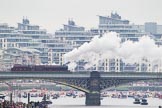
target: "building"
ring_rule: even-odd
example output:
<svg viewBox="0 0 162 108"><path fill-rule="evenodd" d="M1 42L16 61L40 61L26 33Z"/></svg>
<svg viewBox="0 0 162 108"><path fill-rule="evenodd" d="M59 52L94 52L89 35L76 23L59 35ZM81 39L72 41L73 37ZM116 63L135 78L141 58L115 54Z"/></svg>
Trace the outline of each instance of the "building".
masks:
<svg viewBox="0 0 162 108"><path fill-rule="evenodd" d="M10 47L20 47L21 45L25 47L27 47L30 41L30 39L24 38L22 37L22 33L19 33L16 29L16 28L8 26L8 24L4 23L2 24L0 24L0 48L2 49L6 49ZM24 42L23 44L21 43Z"/></svg>
<svg viewBox="0 0 162 108"><path fill-rule="evenodd" d="M145 33L140 30L136 25L132 24L131 25L129 20L126 20L122 19L120 15L116 13L111 13L111 16L99 16L99 24L98 28L100 32L100 34L104 33L105 32L114 32L119 33L123 43L125 41L127 40L138 41L139 37L143 36Z"/></svg>
<svg viewBox="0 0 162 108"><path fill-rule="evenodd" d="M0 50L0 62L1 68L0 66L0 71L3 71L10 70L13 65L16 64L32 65L33 64L38 65L36 64L41 64L39 56L40 51L39 53L39 51L35 49L21 48L13 47L11 47L6 49Z"/></svg>
<svg viewBox="0 0 162 108"><path fill-rule="evenodd" d="M10 48L14 48L18 49L19 48L23 50L27 50L33 51L33 55L38 55L42 64L49 64L47 63L54 64L58 64L62 65L63 64L63 60L62 55L72 50L71 44L69 44L69 42L62 40L60 40L57 38L52 34L48 34L45 29L41 29L40 26L36 25L30 24L30 22L27 18L23 18L22 23L18 23L18 27L17 28L13 27L10 27L6 24L0 24L0 49L5 50L9 49ZM34 50L40 51L39 52L39 54L35 54ZM50 57L49 53L49 51L50 49L52 53Z"/></svg>
<svg viewBox="0 0 162 108"><path fill-rule="evenodd" d="M63 29L57 30L54 35L52 34L48 34L46 30L41 28L37 25L30 24L30 22L27 18L23 18L22 22L18 23L18 27L11 27L4 23L0 25L0 62L3 67L8 67L16 63L29 64L35 63L36 64L55 64L64 65L64 60L63 55L68 52L80 46L86 42L90 42L92 38L96 35L101 35L106 32L117 32L120 36L123 42L127 40L138 41L139 37L143 36L145 34L151 34L151 37L155 40L157 45L162 45L162 41L161 34L158 34L160 31L159 27L162 27L162 26L158 25L155 23L145 23L145 25L138 25L130 24L130 21L122 19L120 15L116 13L111 13L111 16L99 16L99 24L98 29L85 30L85 28L81 26L77 26L73 20L68 20L68 24L64 24ZM146 59L143 59L138 63L131 64L125 63L119 58L107 58L103 60L99 60L97 64L88 69L91 71L95 70L107 72L129 72L134 71L138 72L147 71L149 72L154 71L158 71L162 70L161 67L161 63L155 64L150 61ZM85 71L84 65L87 64L83 61L79 61L76 66L75 71Z"/></svg>
<svg viewBox="0 0 162 108"><path fill-rule="evenodd" d="M106 58L108 59L104 59L103 65L100 66L103 66L103 71L106 72L122 72L123 70L123 64L124 64L120 58L114 58L110 59ZM101 67L101 69L102 69L102 68Z"/></svg>
<svg viewBox="0 0 162 108"><path fill-rule="evenodd" d="M127 40L136 41L138 41L140 37L147 34L153 38L158 45L162 45L162 39L160 34L157 34L160 30L158 25L157 24L153 22L148 22L144 24L146 25L138 25L130 24L130 21L128 20L122 19L122 18L119 14L115 13L111 13L111 16L99 16L99 24L98 29L101 36L102 36L103 33L108 32L117 32L121 38L121 42L123 42ZM161 67L159 64L153 63L147 59L143 59L142 57L140 62L131 64L123 62L120 58L108 58L104 60L103 59L101 65L97 68L101 70L99 71L112 72L141 72L145 71L150 72L155 71L159 71L160 67ZM99 62L101 62L100 60Z"/></svg>
<svg viewBox="0 0 162 108"><path fill-rule="evenodd" d="M88 42L92 39L95 34L95 33L89 30L85 30L85 28L81 26L77 26L73 20L69 20L68 23L69 24L64 24L64 28L59 30L55 32L55 37L59 39L60 40L64 40L68 41L72 44L74 48L76 48L80 46L86 42Z"/></svg>
<svg viewBox="0 0 162 108"><path fill-rule="evenodd" d="M69 43L65 41L60 39L61 38L57 38L51 34L48 34L45 29L40 29L40 26L36 25L31 25L28 19L23 19L22 23L18 23L18 31L24 34L24 37L28 37L32 38L32 45L28 46L28 48L36 49L42 52L40 53L41 63L46 64L57 64L61 65L63 64L63 60L62 56L67 52L71 51L72 49ZM67 29L69 28L64 27ZM82 29L81 27L80 29Z"/></svg>
<svg viewBox="0 0 162 108"><path fill-rule="evenodd" d="M64 60L63 55L68 52L72 50L73 48L71 44L64 40L60 40L54 37L55 38L43 39L42 40L42 45L44 45L43 48L44 48L48 51L45 51L44 56L45 56L44 61L48 61L48 64L57 64L62 65L64 64ZM47 57L46 55L47 53Z"/></svg>
<svg viewBox="0 0 162 108"><path fill-rule="evenodd" d="M157 25L157 34L162 34L162 25Z"/></svg>
<svg viewBox="0 0 162 108"><path fill-rule="evenodd" d="M145 22L144 25L136 25L140 30L149 34L154 34L152 35L158 34L162 34L162 25L159 25L155 22Z"/></svg>
<svg viewBox="0 0 162 108"><path fill-rule="evenodd" d="M161 46L162 44L162 25L157 25L157 23L155 22L145 22L145 24L143 25L137 25L138 28L142 30L141 31L147 32L145 33L150 36L152 36L150 37L154 39L156 44L159 46Z"/></svg>
<svg viewBox="0 0 162 108"><path fill-rule="evenodd" d="M144 24L145 30L145 32L149 34L157 34L157 23L153 22L147 22Z"/></svg>

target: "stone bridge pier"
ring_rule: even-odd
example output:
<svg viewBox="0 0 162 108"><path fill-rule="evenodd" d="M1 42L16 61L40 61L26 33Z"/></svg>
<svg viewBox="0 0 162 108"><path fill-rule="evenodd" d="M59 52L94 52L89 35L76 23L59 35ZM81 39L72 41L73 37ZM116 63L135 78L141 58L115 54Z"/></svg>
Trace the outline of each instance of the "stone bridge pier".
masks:
<svg viewBox="0 0 162 108"><path fill-rule="evenodd" d="M94 72L91 72L89 81L87 85L89 88L88 88L90 92L88 93L86 93L86 99L85 104L88 106L100 106L101 102L100 104L100 73L96 71L92 71Z"/></svg>

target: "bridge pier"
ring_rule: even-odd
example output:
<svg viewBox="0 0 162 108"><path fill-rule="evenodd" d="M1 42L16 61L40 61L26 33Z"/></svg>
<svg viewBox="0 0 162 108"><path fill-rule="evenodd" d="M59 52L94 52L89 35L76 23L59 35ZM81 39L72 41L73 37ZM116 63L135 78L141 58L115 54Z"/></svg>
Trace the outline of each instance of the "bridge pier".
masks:
<svg viewBox="0 0 162 108"><path fill-rule="evenodd" d="M100 104L100 94L96 93L86 93L86 105L89 106L100 106L101 102Z"/></svg>
<svg viewBox="0 0 162 108"><path fill-rule="evenodd" d="M101 102L100 104L100 73L96 71L92 71L94 72L91 72L90 76L90 80L88 84L89 90L91 92L87 93L86 94L86 100L85 104L88 106L100 106Z"/></svg>

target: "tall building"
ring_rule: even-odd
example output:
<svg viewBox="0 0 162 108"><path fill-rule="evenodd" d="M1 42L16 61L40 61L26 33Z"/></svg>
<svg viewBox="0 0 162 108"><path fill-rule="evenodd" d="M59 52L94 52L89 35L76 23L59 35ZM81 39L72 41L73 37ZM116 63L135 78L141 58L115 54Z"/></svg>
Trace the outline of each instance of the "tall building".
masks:
<svg viewBox="0 0 162 108"><path fill-rule="evenodd" d="M9 67L12 63L16 63L20 62L30 64L34 63L39 64L41 63L46 64L55 64L64 65L64 60L63 55L70 51L74 49L72 48L77 48L86 42L90 42L92 38L96 35L100 34L101 35L106 32L111 32L111 31L119 33L120 36L123 42L127 40L138 41L139 37L147 33L154 34L150 36L156 40L156 44L162 45L162 41L161 34L157 34L160 32L160 26L162 29L162 26L158 25L155 23L145 23L145 25L138 25L130 24L130 20L123 20L119 14L115 13L111 13L111 16L99 16L99 24L98 29L85 30L85 28L81 26L77 26L73 20L69 20L68 23L63 25L63 29L57 30L54 35L52 34L48 34L45 29L41 29L39 25L30 24L30 22L27 18L23 18L22 22L18 23L18 27L11 27L4 23L0 25L0 65L2 66L3 62L7 64L2 67ZM147 71L151 72L152 71L161 70L161 63L155 66L155 65L146 59L141 60L141 62L132 64L125 63L119 58L107 58L103 60L99 60L97 64L87 70L93 71L91 70L97 70L107 72L124 72L137 71L135 72ZM75 70L80 71L85 71L84 65L87 64L83 61L78 61Z"/></svg>
<svg viewBox="0 0 162 108"><path fill-rule="evenodd" d="M28 45L29 43L30 45L31 38L27 38L23 37L23 34L17 31L16 28L8 26L8 24L3 23L5 24L0 24L0 48L2 49L6 49L10 47L22 47L20 46L27 47Z"/></svg>
<svg viewBox="0 0 162 108"><path fill-rule="evenodd" d="M140 37L146 33L141 32L141 31L136 25L132 24L131 25L129 20L126 20L122 19L120 15L116 13L111 13L111 16L99 16L99 30L101 34L105 32L115 32L119 33L121 38L123 42L127 40L138 41L139 37Z"/></svg>
<svg viewBox="0 0 162 108"><path fill-rule="evenodd" d="M116 58L112 59L106 58L108 59L105 59L102 66L103 66L103 71L106 72L119 72L123 71L123 63L121 59L120 58Z"/></svg>
<svg viewBox="0 0 162 108"><path fill-rule="evenodd" d="M140 30L146 32L146 34L150 36L151 38L155 40L155 43L159 46L161 46L162 44L162 25L159 25L155 22L145 22L145 24L143 25L136 25Z"/></svg>
<svg viewBox="0 0 162 108"><path fill-rule="evenodd" d="M17 28L13 27L10 27L6 24L0 24L0 49L5 50L11 49L10 50L16 49L23 50L20 52L27 52L30 50L30 53L34 53L32 55L38 58L40 58L40 62L44 64L49 64L47 63L54 64L58 64L62 65L63 63L63 57L62 59L63 54L72 50L72 46L69 42L62 40L57 39L53 34L48 34L45 29L40 29L40 26L36 25L30 24L30 22L27 18L23 18L22 23L18 23L18 27ZM39 52L39 54L35 54L35 50ZM17 52L17 50L14 51ZM51 53L48 52L50 51ZM30 57L30 55L28 52L29 55ZM32 61L34 62L33 59Z"/></svg>
<svg viewBox="0 0 162 108"><path fill-rule="evenodd" d="M149 32L150 33L152 34L157 33L156 23L145 23L145 26L143 26L131 24L129 20L122 19L122 18L119 14L115 13L111 13L111 16L99 16L99 25L98 27L101 37L103 33L108 32L117 32L121 38L121 42L123 42L127 40L138 41L140 37L141 37ZM130 64L129 63L125 63L119 58L108 58L104 60L103 64L99 66L103 68L97 68L103 70L106 72L130 72L134 71L139 72L146 71L150 72L156 70L152 68L155 66L149 61L147 59L143 60L140 61L142 62Z"/></svg>
<svg viewBox="0 0 162 108"><path fill-rule="evenodd" d="M162 34L162 25L157 25L157 34Z"/></svg>
<svg viewBox="0 0 162 108"><path fill-rule="evenodd" d="M23 19L23 21L22 23L18 23L18 31L23 33L25 37L31 37L33 42L34 43L30 46L27 47L32 48L33 48L38 50L42 52L40 54L41 62L44 64L56 64L63 65L63 55L68 52L72 50L73 49L71 43L70 43L65 40L61 38L57 38L57 37L51 34L47 34L45 29L39 29L41 28L37 25L31 25L28 19ZM74 30L78 31L77 30L81 31L85 28L81 27L75 28L76 27L68 28L66 25L64 26L67 31L67 29L71 30L69 31ZM71 25L75 25L73 21L69 22Z"/></svg>
<svg viewBox="0 0 162 108"><path fill-rule="evenodd" d="M123 42L127 40L138 41L139 37L140 37L145 34L136 26L137 25L132 24L131 25L129 20L122 19L122 18L119 14L115 13L111 13L111 16L99 16L99 23L98 27L100 35L102 36L103 33L108 32L115 32L119 33L120 38L121 36L121 41ZM136 66L130 64L126 64L119 58L107 58L107 60L106 58L101 66L102 67L104 68L100 68L98 69L102 69L106 72L117 72L130 71L134 71L136 70Z"/></svg>
<svg viewBox="0 0 162 108"><path fill-rule="evenodd" d="M69 24L64 24L64 28L59 30L55 32L55 37L61 40L65 40L70 42L73 46L75 48L76 48L82 45L83 43L88 42L92 39L95 33L91 32L92 31L85 30L85 28L81 26L77 26L73 20L69 20L68 23Z"/></svg>
<svg viewBox="0 0 162 108"><path fill-rule="evenodd" d="M145 22L145 24L143 25L136 25L140 30L147 33L147 34L151 34L155 35L158 34L162 34L162 25L159 25L155 22Z"/></svg>
<svg viewBox="0 0 162 108"><path fill-rule="evenodd" d="M47 57L47 60L44 61L48 61L49 64L57 64L62 65L64 64L64 60L63 55L68 52L72 50L73 48L71 44L69 43L68 42L68 41L56 39L55 37L47 39L42 39L42 44L43 44L45 49L47 50L46 52L48 56L44 56Z"/></svg>
<svg viewBox="0 0 162 108"><path fill-rule="evenodd" d="M149 34L157 34L157 23L153 22L147 22L144 24L145 30L145 32Z"/></svg>

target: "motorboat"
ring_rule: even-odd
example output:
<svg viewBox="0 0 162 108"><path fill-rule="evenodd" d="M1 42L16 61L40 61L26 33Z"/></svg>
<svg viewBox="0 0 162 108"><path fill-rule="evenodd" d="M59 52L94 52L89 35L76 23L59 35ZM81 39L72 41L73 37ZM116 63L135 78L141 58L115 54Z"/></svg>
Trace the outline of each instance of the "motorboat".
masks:
<svg viewBox="0 0 162 108"><path fill-rule="evenodd" d="M5 97L5 95L1 94L0 95L0 99L4 99Z"/></svg>
<svg viewBox="0 0 162 108"><path fill-rule="evenodd" d="M24 94L22 96L23 98L27 98L28 96L28 95L25 91Z"/></svg>
<svg viewBox="0 0 162 108"><path fill-rule="evenodd" d="M44 96L41 102L39 103L47 105L48 104L52 104L52 100L51 102L50 97L49 95L44 95Z"/></svg>
<svg viewBox="0 0 162 108"><path fill-rule="evenodd" d="M123 99L127 98L127 95L121 95L117 98Z"/></svg>
<svg viewBox="0 0 162 108"><path fill-rule="evenodd" d="M48 100L44 100L39 103L44 104L48 105L46 104L52 104L52 101Z"/></svg>
<svg viewBox="0 0 162 108"><path fill-rule="evenodd" d="M132 103L136 104L140 104L141 103L139 98L135 98L135 101Z"/></svg>
<svg viewBox="0 0 162 108"><path fill-rule="evenodd" d="M142 99L140 104L143 105L148 105L148 104L147 100L143 98L144 99Z"/></svg>
<svg viewBox="0 0 162 108"><path fill-rule="evenodd" d="M37 97L37 94L31 94L31 97Z"/></svg>

